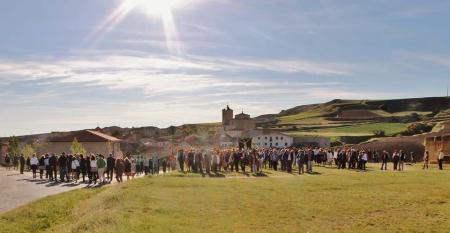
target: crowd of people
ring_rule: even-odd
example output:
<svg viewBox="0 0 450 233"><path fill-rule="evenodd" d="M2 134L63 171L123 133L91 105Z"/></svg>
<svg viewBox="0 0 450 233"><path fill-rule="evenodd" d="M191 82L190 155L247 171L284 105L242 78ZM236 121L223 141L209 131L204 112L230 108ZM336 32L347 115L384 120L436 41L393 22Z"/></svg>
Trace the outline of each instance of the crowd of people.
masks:
<svg viewBox="0 0 450 233"><path fill-rule="evenodd" d="M263 169L293 173L295 168L298 174L313 173L314 166L327 166L339 169L356 169L364 171L368 162L381 162L381 170L388 170L388 163L392 162L392 169L396 171L404 171L406 163L416 163L417 159L412 151L408 155L404 150L395 151L391 154L386 151L350 149L342 148L336 149L304 147L300 148L227 149L197 149L179 150L177 155L163 156L153 155L149 157L143 156L126 156L122 158L116 158L111 154L105 158L102 154L85 156L81 154L75 155L63 153L59 155L53 154L48 154L40 156L34 155L26 158L22 155L18 156L11 156L7 155L4 159L7 169L17 169L23 174L25 170L31 171L34 178L46 179L57 182L63 182L108 183L115 178L118 182L122 182L124 176L131 180L137 175L156 175L178 169L182 172L190 172L210 175L222 172L236 172L262 174ZM429 152L425 151L423 158L423 169L428 169L430 161ZM438 158L439 169L443 169L444 153L440 151Z"/></svg>

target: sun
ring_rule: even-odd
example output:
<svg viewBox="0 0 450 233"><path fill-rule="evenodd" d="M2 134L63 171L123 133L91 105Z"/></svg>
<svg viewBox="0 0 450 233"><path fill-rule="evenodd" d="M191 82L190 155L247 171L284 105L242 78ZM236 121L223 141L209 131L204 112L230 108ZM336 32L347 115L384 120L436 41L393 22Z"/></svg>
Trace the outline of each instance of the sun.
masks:
<svg viewBox="0 0 450 233"><path fill-rule="evenodd" d="M173 9L181 5L182 0L127 0L131 3L130 4L134 5L135 9L139 10L146 14L147 16L152 17L163 17L171 13Z"/></svg>

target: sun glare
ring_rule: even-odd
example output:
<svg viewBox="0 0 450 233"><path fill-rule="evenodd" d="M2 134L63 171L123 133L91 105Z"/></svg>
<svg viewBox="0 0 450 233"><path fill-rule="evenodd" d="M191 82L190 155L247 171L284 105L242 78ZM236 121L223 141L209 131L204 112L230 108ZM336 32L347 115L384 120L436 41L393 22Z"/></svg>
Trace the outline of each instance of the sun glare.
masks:
<svg viewBox="0 0 450 233"><path fill-rule="evenodd" d="M129 0L136 8L144 13L148 16L153 17L163 17L166 15L171 13L172 9L180 5L182 1L178 0Z"/></svg>
<svg viewBox="0 0 450 233"><path fill-rule="evenodd" d="M193 2L192 0L122 0L121 4L113 11L108 16L99 26L96 30L91 33L87 38L88 41L97 41L101 39L105 33L114 29L116 25L122 21L126 16L134 11L136 11L149 17L161 20L167 48L170 55L181 56L183 52L183 47L181 39L179 37L174 15L174 8L181 8Z"/></svg>

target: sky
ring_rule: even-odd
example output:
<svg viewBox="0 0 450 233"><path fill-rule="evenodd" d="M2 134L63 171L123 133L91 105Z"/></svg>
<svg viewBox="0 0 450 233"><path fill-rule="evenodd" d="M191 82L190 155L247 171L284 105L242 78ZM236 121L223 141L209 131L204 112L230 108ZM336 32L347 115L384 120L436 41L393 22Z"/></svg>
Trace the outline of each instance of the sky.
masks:
<svg viewBox="0 0 450 233"><path fill-rule="evenodd" d="M253 116L281 111L298 105L325 102L335 99L378 99L444 96L450 76L450 29L450 1L381 0L105 0L3 0L0 4L0 136L18 135L111 126L133 127L148 126L164 127L186 123L217 122L221 120L221 109L228 103L237 112L243 111Z"/></svg>

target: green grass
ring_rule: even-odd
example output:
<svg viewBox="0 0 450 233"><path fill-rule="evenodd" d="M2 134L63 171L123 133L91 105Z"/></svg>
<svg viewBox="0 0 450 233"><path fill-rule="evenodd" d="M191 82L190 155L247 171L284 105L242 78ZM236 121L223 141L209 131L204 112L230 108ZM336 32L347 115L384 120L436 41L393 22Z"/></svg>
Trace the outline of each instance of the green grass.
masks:
<svg viewBox="0 0 450 233"><path fill-rule="evenodd" d="M273 177L249 178L241 174L230 174L232 178L202 178L197 175L172 174L158 177L148 177L99 189L83 189L45 198L33 203L0 215L1 232L447 232L450 224L450 190L449 186L450 170L438 171L434 168L428 171L423 171L416 166L407 166L408 172L382 172L377 170L378 164L370 172L344 171L331 168L314 168L321 174L294 176L277 172Z"/></svg>
<svg viewBox="0 0 450 233"><path fill-rule="evenodd" d="M298 113L300 114L291 115L280 117L277 119L280 121L279 124L286 124L295 122L301 120L309 118L314 118L322 116L324 113L320 111L305 111L307 112Z"/></svg>
<svg viewBox="0 0 450 233"><path fill-rule="evenodd" d="M409 124L405 123L369 123L367 124L358 124L350 126L339 127L329 128L325 128L307 131L299 131L289 132L289 134L296 136L320 136L329 137L350 136L368 136L373 135L375 130L381 130L385 131L386 135L390 136L403 131L407 128Z"/></svg>

